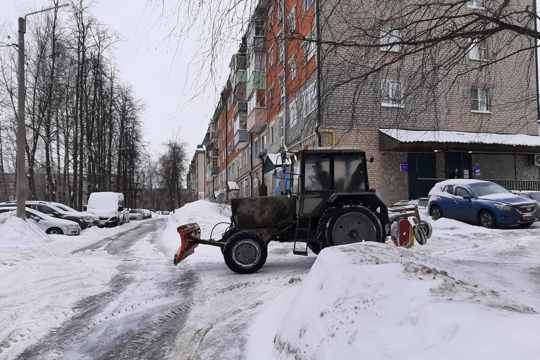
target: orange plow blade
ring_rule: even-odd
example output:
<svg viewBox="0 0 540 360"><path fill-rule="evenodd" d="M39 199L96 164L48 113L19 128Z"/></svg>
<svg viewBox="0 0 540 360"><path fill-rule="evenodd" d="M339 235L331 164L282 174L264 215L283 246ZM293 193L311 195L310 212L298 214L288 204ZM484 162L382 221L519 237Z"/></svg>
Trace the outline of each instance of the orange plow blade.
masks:
<svg viewBox="0 0 540 360"><path fill-rule="evenodd" d="M190 255L193 254L194 250L198 245L198 240L200 240L200 235L201 233L199 225L195 223L191 223L177 227L177 231L180 237L180 244L178 249L174 256L174 264L176 265Z"/></svg>

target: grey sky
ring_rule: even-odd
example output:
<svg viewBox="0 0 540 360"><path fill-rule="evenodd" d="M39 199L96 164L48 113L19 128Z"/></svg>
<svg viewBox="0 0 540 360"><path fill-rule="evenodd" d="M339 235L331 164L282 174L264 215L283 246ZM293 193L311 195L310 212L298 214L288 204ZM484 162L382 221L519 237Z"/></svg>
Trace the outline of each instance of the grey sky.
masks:
<svg viewBox="0 0 540 360"><path fill-rule="evenodd" d="M181 14L177 13L175 1L127 0L91 0L89 4L91 13L119 38L112 52L122 80L131 84L137 97L142 100L145 106L144 117L144 136L154 157L162 150L161 145L170 138L175 136L187 143L190 154L202 139L216 102L217 94L213 82L203 86L200 66L202 46L197 38L200 32L197 28L187 36L179 37L175 27ZM50 0L0 0L0 41L5 41L8 34L16 39L16 25L17 17L31 11L50 6ZM227 74L228 60L218 64L216 83L222 85ZM28 27L32 26L30 17Z"/></svg>

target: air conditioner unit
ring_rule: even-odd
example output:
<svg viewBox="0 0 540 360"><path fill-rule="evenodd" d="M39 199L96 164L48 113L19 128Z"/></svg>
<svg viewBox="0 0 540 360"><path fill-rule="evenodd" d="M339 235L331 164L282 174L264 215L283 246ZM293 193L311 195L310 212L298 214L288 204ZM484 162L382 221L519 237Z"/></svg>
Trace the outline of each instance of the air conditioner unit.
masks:
<svg viewBox="0 0 540 360"><path fill-rule="evenodd" d="M534 157L534 165L538 167L540 167L540 154L535 154Z"/></svg>

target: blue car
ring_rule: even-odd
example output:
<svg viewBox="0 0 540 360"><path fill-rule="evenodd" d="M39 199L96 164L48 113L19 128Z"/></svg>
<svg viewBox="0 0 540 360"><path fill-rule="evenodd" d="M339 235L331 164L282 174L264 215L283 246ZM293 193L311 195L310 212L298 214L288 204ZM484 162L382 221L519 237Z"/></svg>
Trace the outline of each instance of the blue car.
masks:
<svg viewBox="0 0 540 360"><path fill-rule="evenodd" d="M433 219L444 217L480 225L488 228L499 227L528 227L536 221L537 203L528 198L514 194L499 185L489 181L466 179L451 179L436 184L429 194L428 210Z"/></svg>

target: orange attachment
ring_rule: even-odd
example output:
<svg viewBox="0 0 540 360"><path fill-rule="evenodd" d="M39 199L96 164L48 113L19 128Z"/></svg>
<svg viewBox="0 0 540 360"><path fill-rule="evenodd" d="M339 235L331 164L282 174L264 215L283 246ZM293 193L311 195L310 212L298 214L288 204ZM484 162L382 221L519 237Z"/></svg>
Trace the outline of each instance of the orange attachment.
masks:
<svg viewBox="0 0 540 360"><path fill-rule="evenodd" d="M195 223L191 223L177 227L177 231L180 237L180 244L178 249L174 257L174 264L176 265L193 253L198 244L197 240L200 240L200 233L201 233L199 225Z"/></svg>

